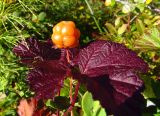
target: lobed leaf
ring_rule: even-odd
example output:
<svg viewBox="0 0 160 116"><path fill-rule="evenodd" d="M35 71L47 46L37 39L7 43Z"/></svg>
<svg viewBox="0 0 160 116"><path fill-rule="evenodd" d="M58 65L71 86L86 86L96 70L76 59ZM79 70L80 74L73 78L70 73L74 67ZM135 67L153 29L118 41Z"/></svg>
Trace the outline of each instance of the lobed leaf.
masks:
<svg viewBox="0 0 160 116"><path fill-rule="evenodd" d="M132 51L128 49L124 46L120 44L107 41L97 41L92 43L87 47L82 49L79 54L77 62L80 72L79 74L75 74L73 71L74 78L76 78L80 81L84 83L86 83L88 90L92 93L94 98L100 100L101 103L106 109L109 114L113 114L116 116L121 116L128 115L137 116L141 115L141 107L144 103L144 99L140 93L143 87L143 81L140 80L138 76L138 72L145 72L149 69L148 68L147 64Z"/></svg>
<svg viewBox="0 0 160 116"><path fill-rule="evenodd" d="M28 65L32 65L40 61L55 60L56 60L60 59L61 55L61 51L58 49L54 49L52 48L52 44L48 42L41 42L38 40L33 38L29 38L31 39L23 40L18 44L18 45L13 48L13 52L18 56L21 58L21 62Z"/></svg>
<svg viewBox="0 0 160 116"><path fill-rule="evenodd" d="M52 44L49 42L41 42L36 39L31 38L29 39L21 41L13 50L15 54L21 58L21 62L28 65L29 66L33 67L33 69L29 71L28 78L29 79L27 79L31 89L32 90L35 92L37 100L38 99L45 99L54 98L54 97L60 90L63 85L63 82L65 77L67 73L68 66L67 65L67 61L65 57L65 50L55 49L52 48Z"/></svg>
<svg viewBox="0 0 160 116"><path fill-rule="evenodd" d="M43 67L39 68L36 68L30 71L28 75L28 82L30 86L31 90L35 91L36 95L36 98L39 99L53 99L53 98L60 90L63 85L63 82L66 75L66 69L60 68L63 67L59 64L56 64L51 62L50 63L46 62L46 67L48 64L48 68L47 69ZM53 65L55 64L56 66L55 68ZM52 68L51 66L52 65Z"/></svg>
<svg viewBox="0 0 160 116"><path fill-rule="evenodd" d="M148 69L148 68L147 64L132 51L128 49L124 46L120 44L107 41L104 41L100 40L102 41L97 41L90 44L88 47L81 49L77 62L78 65L81 73L89 76L90 77L94 77L102 75L107 74L114 71L115 70L125 69L128 70L130 69L138 71L146 72Z"/></svg>

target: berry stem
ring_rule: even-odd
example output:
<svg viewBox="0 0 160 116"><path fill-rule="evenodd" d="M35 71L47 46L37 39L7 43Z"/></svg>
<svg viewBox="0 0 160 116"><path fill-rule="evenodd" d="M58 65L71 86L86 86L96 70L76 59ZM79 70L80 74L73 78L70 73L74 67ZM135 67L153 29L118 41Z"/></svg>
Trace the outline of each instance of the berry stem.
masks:
<svg viewBox="0 0 160 116"><path fill-rule="evenodd" d="M67 48L66 53L67 62L70 63L71 61L70 62L70 57L69 50Z"/></svg>
<svg viewBox="0 0 160 116"><path fill-rule="evenodd" d="M72 93L73 85L72 87L73 83L73 80L71 75L70 82L70 89L69 94L70 98L70 102L72 102ZM66 57L69 64L70 62L70 56L68 48L66 51Z"/></svg>
<svg viewBox="0 0 160 116"><path fill-rule="evenodd" d="M73 78L71 75L70 82L70 92L69 90L70 101L71 105L70 106L64 114L64 116L67 116L69 112L71 112L71 116L73 116L73 114L72 110L75 104L77 98L80 85L80 83L78 82L75 88L75 93L73 98L72 94L73 90L72 92L73 86ZM67 48L66 52L66 56L68 64L69 63L71 62L70 57L69 51Z"/></svg>
<svg viewBox="0 0 160 116"><path fill-rule="evenodd" d="M72 75L70 78L70 91L69 92L70 102L71 104L73 100L72 96L73 82ZM68 48L66 51L66 57L69 64L70 62L70 56ZM73 113L71 109L70 113L71 111L71 116L73 116Z"/></svg>
<svg viewBox="0 0 160 116"><path fill-rule="evenodd" d="M76 102L77 96L78 98L78 93L80 85L80 83L78 81L77 84L75 88L75 92L74 96L73 101L72 101L70 106L64 114L63 116L67 116L69 112L71 112Z"/></svg>

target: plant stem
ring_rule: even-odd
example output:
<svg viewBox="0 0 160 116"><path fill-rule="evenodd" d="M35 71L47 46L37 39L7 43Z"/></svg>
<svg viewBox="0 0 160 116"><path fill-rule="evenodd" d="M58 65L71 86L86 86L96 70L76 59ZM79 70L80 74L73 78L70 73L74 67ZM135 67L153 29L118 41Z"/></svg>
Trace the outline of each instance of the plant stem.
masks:
<svg viewBox="0 0 160 116"><path fill-rule="evenodd" d="M80 85L79 81L76 86L75 91L74 97L72 101L71 105L64 114L63 116L67 116L69 112L71 112L76 102L76 100L77 98Z"/></svg>
<svg viewBox="0 0 160 116"><path fill-rule="evenodd" d="M73 81L72 77L71 75L70 82L70 89L69 94L70 98L70 102L72 102L72 91L73 85L72 87ZM70 63L70 57L69 50L67 48L66 53L67 62Z"/></svg>
<svg viewBox="0 0 160 116"><path fill-rule="evenodd" d="M69 50L67 48L66 53L67 62L70 63L70 59Z"/></svg>
<svg viewBox="0 0 160 116"><path fill-rule="evenodd" d="M70 100L71 104L73 100L72 96L72 92L73 86L72 87L73 81L72 76L70 79L70 89L69 93L70 97Z"/></svg>
<svg viewBox="0 0 160 116"><path fill-rule="evenodd" d="M74 106L75 103L77 98L80 85L80 83L78 81L77 84L75 88L75 92L73 100L71 105Z"/></svg>
<svg viewBox="0 0 160 116"><path fill-rule="evenodd" d="M57 111L56 116L60 116L60 112L57 108ZM58 96L60 96L60 89L58 92Z"/></svg>
<svg viewBox="0 0 160 116"><path fill-rule="evenodd" d="M131 29L130 26L130 19L131 21L130 17L130 13L128 16L128 29L129 33Z"/></svg>
<svg viewBox="0 0 160 116"><path fill-rule="evenodd" d="M101 29L97 20L94 15L94 13L88 1L89 0L85 0L85 1L90 12L93 17L93 18L98 29L100 33L103 33L102 29Z"/></svg>
<svg viewBox="0 0 160 116"><path fill-rule="evenodd" d="M71 112L71 116L73 116L73 114L72 110L76 101L77 98L80 85L79 81L76 86L75 91L74 97L72 97L72 94L73 90L72 92L73 86L73 79L71 75L70 82L70 92L69 90L70 101L71 105L70 106L64 114L64 116L67 116L69 112ZM72 62L70 60L70 56L68 48L66 51L66 56L68 64L69 63Z"/></svg>
<svg viewBox="0 0 160 116"><path fill-rule="evenodd" d="M72 92L73 86L72 87L73 83L73 80L71 75L70 82L70 91L69 92L70 102L71 104L73 100L72 96ZM68 63L70 63L70 57L69 50L67 48L66 55ZM73 116L73 113L71 109L70 113L71 111L71 116Z"/></svg>

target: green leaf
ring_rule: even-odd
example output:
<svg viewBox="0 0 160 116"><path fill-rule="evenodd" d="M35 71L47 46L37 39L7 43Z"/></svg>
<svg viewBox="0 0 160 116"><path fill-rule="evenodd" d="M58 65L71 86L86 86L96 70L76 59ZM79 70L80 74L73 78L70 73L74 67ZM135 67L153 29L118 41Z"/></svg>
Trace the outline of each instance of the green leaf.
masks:
<svg viewBox="0 0 160 116"><path fill-rule="evenodd" d="M93 111L93 116L106 116L106 113L104 108L102 108L99 101L94 101L93 106L94 104Z"/></svg>
<svg viewBox="0 0 160 116"><path fill-rule="evenodd" d="M38 17L34 14L32 17L32 21L35 22L39 21L38 20Z"/></svg>
<svg viewBox="0 0 160 116"><path fill-rule="evenodd" d="M145 27L143 23L140 19L137 19L136 23L137 29L139 32L143 34L144 32Z"/></svg>
<svg viewBox="0 0 160 116"><path fill-rule="evenodd" d="M116 34L117 32L114 26L110 23L105 23L105 25L110 33L112 34Z"/></svg>
<svg viewBox="0 0 160 116"><path fill-rule="evenodd" d="M128 24L123 24L118 30L118 34L120 35L124 33L126 31Z"/></svg>
<svg viewBox="0 0 160 116"><path fill-rule="evenodd" d="M70 82L70 80L69 79L65 79L64 81L64 85L63 88L61 88L60 96L69 96L70 86L69 88L70 84L69 86Z"/></svg>
<svg viewBox="0 0 160 116"><path fill-rule="evenodd" d="M153 0L146 0L146 4L150 4L152 1Z"/></svg>
<svg viewBox="0 0 160 116"><path fill-rule="evenodd" d="M151 32L151 37L157 41L158 42L160 42L160 33L158 29L157 28L153 28Z"/></svg>
<svg viewBox="0 0 160 116"><path fill-rule="evenodd" d="M160 16L156 16L150 21L153 23L159 20L160 20Z"/></svg>
<svg viewBox="0 0 160 116"><path fill-rule="evenodd" d="M46 13L45 12L41 12L38 16L39 21L44 21L46 17Z"/></svg>
<svg viewBox="0 0 160 116"><path fill-rule="evenodd" d="M140 3L144 3L146 1L144 0L134 0L134 2Z"/></svg>
<svg viewBox="0 0 160 116"><path fill-rule="evenodd" d="M115 4L115 0L105 0L105 6L114 6Z"/></svg>
<svg viewBox="0 0 160 116"><path fill-rule="evenodd" d="M82 98L82 110L84 111L84 115L88 116L92 116L93 103L92 94L88 92L86 92Z"/></svg>
<svg viewBox="0 0 160 116"><path fill-rule="evenodd" d="M151 31L151 34L149 35L145 35L144 38L145 40L145 36L152 44L153 42L153 45L159 48L160 48L160 33L158 29L157 28L153 28Z"/></svg>
<svg viewBox="0 0 160 116"><path fill-rule="evenodd" d="M147 51L146 50L154 51L155 50L159 50L160 48L160 33L158 29L156 28L152 28L150 31L144 34L143 35L141 39L136 40L135 44L136 46L135 47L139 49Z"/></svg>
<svg viewBox="0 0 160 116"><path fill-rule="evenodd" d="M143 12L145 8L145 4L143 3L139 3L141 4L137 4L136 7L142 12Z"/></svg>
<svg viewBox="0 0 160 116"><path fill-rule="evenodd" d="M0 112L0 116L17 116L17 112L16 114L17 111L14 109L12 108L8 108L6 109L2 112Z"/></svg>
<svg viewBox="0 0 160 116"><path fill-rule="evenodd" d="M145 89L143 93L146 99L147 98L160 98L160 91L159 93L160 89L160 82L152 79L153 78L147 77L143 77L143 80L145 85Z"/></svg>
<svg viewBox="0 0 160 116"><path fill-rule="evenodd" d="M92 94L89 92L87 92L83 95L82 100L82 109L84 113L84 116L106 116L106 113L104 108L102 108L99 101L94 101L92 97Z"/></svg>
<svg viewBox="0 0 160 116"><path fill-rule="evenodd" d="M147 25L150 25L152 23L150 19L144 19L144 23Z"/></svg>
<svg viewBox="0 0 160 116"><path fill-rule="evenodd" d="M0 101L0 109L2 110L6 110L6 108L10 108L9 107L17 102L18 98L17 94L10 92L9 91L9 95L3 98L4 99Z"/></svg>
<svg viewBox="0 0 160 116"><path fill-rule="evenodd" d="M6 96L7 95L1 92L0 93L0 101L4 99Z"/></svg>
<svg viewBox="0 0 160 116"><path fill-rule="evenodd" d="M122 12L124 13L128 13L131 12L131 6L127 4L125 4L122 8Z"/></svg>
<svg viewBox="0 0 160 116"><path fill-rule="evenodd" d="M1 77L0 80L0 91L3 91L8 84L8 80L5 78Z"/></svg>
<svg viewBox="0 0 160 116"><path fill-rule="evenodd" d="M121 22L121 18L119 17L117 18L116 18L115 22L115 26L119 26Z"/></svg>
<svg viewBox="0 0 160 116"><path fill-rule="evenodd" d="M50 108L62 110L66 109L70 106L70 102L69 98L68 98L64 96L58 96L54 98L54 101L50 99L46 102L46 106L50 107Z"/></svg>

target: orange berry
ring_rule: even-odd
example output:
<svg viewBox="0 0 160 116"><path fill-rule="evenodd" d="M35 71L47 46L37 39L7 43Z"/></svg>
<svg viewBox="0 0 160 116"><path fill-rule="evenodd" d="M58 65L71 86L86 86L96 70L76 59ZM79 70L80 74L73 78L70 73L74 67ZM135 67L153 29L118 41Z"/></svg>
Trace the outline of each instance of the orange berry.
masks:
<svg viewBox="0 0 160 116"><path fill-rule="evenodd" d="M53 33L61 34L61 31L64 24L62 23L58 23L53 29Z"/></svg>
<svg viewBox="0 0 160 116"><path fill-rule="evenodd" d="M80 35L80 33L79 28L78 30L76 27L75 32L74 34L77 39L79 39Z"/></svg>
<svg viewBox="0 0 160 116"><path fill-rule="evenodd" d="M68 25L64 25L62 28L61 33L64 35L74 35L74 28L72 26Z"/></svg>
<svg viewBox="0 0 160 116"><path fill-rule="evenodd" d="M79 44L79 40L77 40L75 44L71 46L70 47L70 48L74 48L78 46Z"/></svg>
<svg viewBox="0 0 160 116"><path fill-rule="evenodd" d="M75 45L77 43L77 39L73 36L64 36L63 39L63 43L65 48L71 48L71 46Z"/></svg>
<svg viewBox="0 0 160 116"><path fill-rule="evenodd" d="M64 48L63 45L58 45L57 43L56 48Z"/></svg>
<svg viewBox="0 0 160 116"><path fill-rule="evenodd" d="M55 45L58 45L63 46L63 40L61 35L59 34L53 34L52 36L52 40Z"/></svg>
<svg viewBox="0 0 160 116"><path fill-rule="evenodd" d="M74 28L76 28L75 23L72 21L64 21L66 25L68 25Z"/></svg>
<svg viewBox="0 0 160 116"><path fill-rule="evenodd" d="M54 44L55 44L57 48L73 48L78 46L79 42L80 33L79 29L77 29L74 22L70 21L61 21L60 23L56 24L54 28L53 27L53 31L52 40Z"/></svg>

